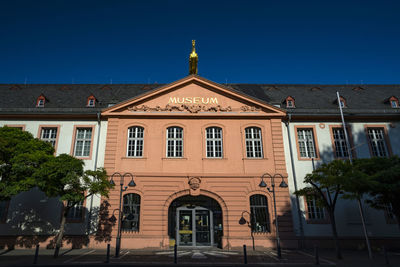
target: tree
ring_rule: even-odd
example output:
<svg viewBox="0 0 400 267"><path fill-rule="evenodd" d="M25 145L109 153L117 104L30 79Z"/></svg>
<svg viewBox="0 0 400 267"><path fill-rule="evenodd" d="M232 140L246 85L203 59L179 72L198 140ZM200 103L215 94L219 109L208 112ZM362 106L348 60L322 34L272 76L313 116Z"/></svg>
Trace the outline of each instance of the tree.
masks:
<svg viewBox="0 0 400 267"><path fill-rule="evenodd" d="M109 190L113 186L108 182L106 171L103 169L99 169L95 171L87 170L88 171L83 171L84 162L64 153L44 163L36 174L37 186L49 197L59 197L63 208L62 217L59 232L56 239L54 257L58 256L64 234L65 224L69 211L77 204L84 201L88 197L96 194L107 197Z"/></svg>
<svg viewBox="0 0 400 267"><path fill-rule="evenodd" d="M34 138L29 132L21 131L20 129L8 127L0 127L0 200L7 200L21 192L30 190L33 187L37 185L34 178L38 168L52 158L53 158L54 148L48 143Z"/></svg>
<svg viewBox="0 0 400 267"><path fill-rule="evenodd" d="M336 257L341 260L342 256L338 236L336 226L335 213L335 209L338 197L342 192L343 186L352 169L352 167L349 161L335 160L327 164L323 164L311 173L306 175L303 182L311 185L295 192L296 195L307 197L314 197L318 206L325 208L329 216L336 250Z"/></svg>
<svg viewBox="0 0 400 267"><path fill-rule="evenodd" d="M380 158L358 159L354 161L354 165L357 170L367 175L370 181L368 189L368 194L372 197L366 201L373 207L379 209L387 209L390 204L400 229L400 159L397 155L389 158L382 157Z"/></svg>

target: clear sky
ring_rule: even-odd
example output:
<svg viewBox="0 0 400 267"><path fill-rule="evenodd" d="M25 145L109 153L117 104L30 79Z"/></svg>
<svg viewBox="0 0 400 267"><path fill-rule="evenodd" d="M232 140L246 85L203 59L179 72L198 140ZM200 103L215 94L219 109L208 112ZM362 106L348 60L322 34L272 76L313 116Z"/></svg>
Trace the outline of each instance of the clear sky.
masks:
<svg viewBox="0 0 400 267"><path fill-rule="evenodd" d="M196 39L196 49L199 56L199 75L219 83L317 83L328 84L381 83L385 84L400 83L400 1L369 0L325 0L311 1L303 0L226 1L212 0L156 1L152 0L134 1L103 0L89 1L58 0L48 1L37 1L1 0L0 5L0 83L95 83L164 83L168 83L188 75L188 58L191 48L191 40Z"/></svg>

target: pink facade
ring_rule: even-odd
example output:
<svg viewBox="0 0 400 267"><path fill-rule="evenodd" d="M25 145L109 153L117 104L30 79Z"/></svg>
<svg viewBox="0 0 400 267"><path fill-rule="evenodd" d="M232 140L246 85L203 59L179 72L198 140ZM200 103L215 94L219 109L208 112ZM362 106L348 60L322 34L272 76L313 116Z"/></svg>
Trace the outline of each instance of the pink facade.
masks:
<svg viewBox="0 0 400 267"><path fill-rule="evenodd" d="M258 213L259 218L253 220L253 232L256 246L275 247L275 229L272 194L265 188L258 187L264 173L266 184L271 185L270 175L275 176L277 213L281 238L284 247L294 247L296 244L293 232L289 192L287 188L278 188L282 178L287 181L281 121L285 114L283 110L243 95L230 89L192 74L183 79L106 109L102 114L108 121L105 157L105 167L110 176L116 172L122 174L129 173L133 174L136 186L127 188L123 193L124 205L122 240L122 248L142 248L146 247L165 248L176 243L181 246L218 246L224 248L229 248L252 244L251 229L247 224L238 224L242 215L247 221L251 221L249 216ZM119 196L119 175L113 175L116 185L109 196L109 213L118 214ZM124 186L130 182L130 175L125 175ZM115 225L111 234L116 237L117 229Z"/></svg>

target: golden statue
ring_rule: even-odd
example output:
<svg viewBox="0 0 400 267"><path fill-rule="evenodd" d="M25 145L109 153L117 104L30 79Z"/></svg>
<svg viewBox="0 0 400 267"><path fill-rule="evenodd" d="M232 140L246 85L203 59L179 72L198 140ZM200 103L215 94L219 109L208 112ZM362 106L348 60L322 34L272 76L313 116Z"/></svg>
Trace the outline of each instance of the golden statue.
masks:
<svg viewBox="0 0 400 267"><path fill-rule="evenodd" d="M192 51L189 58L189 75L195 74L196 76L198 72L197 63L198 65L198 56L195 50L195 40L192 40Z"/></svg>

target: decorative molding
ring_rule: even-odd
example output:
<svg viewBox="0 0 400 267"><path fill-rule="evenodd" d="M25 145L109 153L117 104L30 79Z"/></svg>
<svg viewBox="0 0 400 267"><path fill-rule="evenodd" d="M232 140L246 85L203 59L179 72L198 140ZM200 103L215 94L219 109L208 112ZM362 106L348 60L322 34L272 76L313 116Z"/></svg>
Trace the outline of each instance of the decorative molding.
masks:
<svg viewBox="0 0 400 267"><path fill-rule="evenodd" d="M193 190L197 190L200 186L201 182L201 179L197 177L190 177L188 180L189 187Z"/></svg>
<svg viewBox="0 0 400 267"><path fill-rule="evenodd" d="M191 105L184 104L180 105L172 105L168 104L164 107L158 106L154 107L150 107L146 105L140 105L136 106L128 107L128 110L132 112L174 112L174 111L194 113L205 112L231 112L237 110L243 112L258 112L262 110L254 106L242 106L238 109L233 109L231 106L223 107L220 105L215 106L195 105L197 104Z"/></svg>

